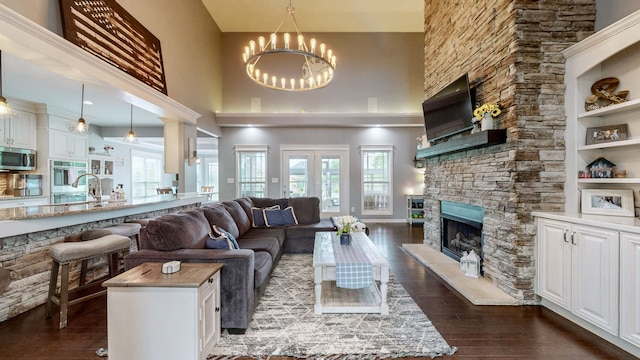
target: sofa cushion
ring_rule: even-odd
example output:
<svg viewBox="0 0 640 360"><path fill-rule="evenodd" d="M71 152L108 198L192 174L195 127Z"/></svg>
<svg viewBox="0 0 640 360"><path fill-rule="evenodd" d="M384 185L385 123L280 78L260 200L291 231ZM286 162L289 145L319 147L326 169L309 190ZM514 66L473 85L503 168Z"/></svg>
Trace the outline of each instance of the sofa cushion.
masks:
<svg viewBox="0 0 640 360"><path fill-rule="evenodd" d="M320 221L320 202L319 198L315 197L300 197L296 198L289 198L289 205L292 206L296 214L297 218L299 224L311 224L316 223Z"/></svg>
<svg viewBox="0 0 640 360"><path fill-rule="evenodd" d="M248 218L251 219L251 209L254 205L250 198L246 197L242 197L244 198L238 198L233 201L235 201L241 206L247 215Z"/></svg>
<svg viewBox="0 0 640 360"><path fill-rule="evenodd" d="M271 255L267 252L263 251L259 251L254 253L254 288L258 288L265 284L269 279L272 269L273 265L273 261Z"/></svg>
<svg viewBox="0 0 640 360"><path fill-rule="evenodd" d="M141 240L141 247L164 251L171 251L181 249L204 249L206 240L209 236L210 228L209 223L200 209L196 210L189 210L178 213L167 214L149 221L143 231L144 235L144 241Z"/></svg>
<svg viewBox="0 0 640 360"><path fill-rule="evenodd" d="M280 248L279 242L276 238L270 237L265 237L263 238L241 239L240 238L239 245L241 249L250 249L256 252L264 251L270 254L274 263L279 258Z"/></svg>
<svg viewBox="0 0 640 360"><path fill-rule="evenodd" d="M215 204L213 205L209 205L202 207L204 214L210 225L217 225L219 228L224 229L230 233L236 238L240 237L239 236L239 231L237 226L233 218L222 204Z"/></svg>
<svg viewBox="0 0 640 360"><path fill-rule="evenodd" d="M234 249L234 246L230 239L225 236L216 237L212 237L210 236L205 242L205 248L210 249L221 249L225 250Z"/></svg>
<svg viewBox="0 0 640 360"><path fill-rule="evenodd" d="M255 207L262 208L270 207L275 205L279 205L282 210L288 206L289 206L289 199L287 198L274 199L270 198L258 198L250 197L250 199L253 203L254 208Z"/></svg>
<svg viewBox="0 0 640 360"><path fill-rule="evenodd" d="M263 227L265 228L255 228L251 230L243 235L242 239L250 239L257 238L270 237L278 239L280 246L282 247L284 243L285 239L285 227L281 227L275 228L276 227L269 228Z"/></svg>
<svg viewBox="0 0 640 360"><path fill-rule="evenodd" d="M293 207L290 206L284 209L266 209L263 211L265 219L266 226L268 227L288 225L294 225L298 224L295 213Z"/></svg>
<svg viewBox="0 0 640 360"><path fill-rule="evenodd" d="M239 234L237 235L241 236L249 230L250 230L252 226L250 217L246 213L242 207L238 202L234 201L227 201L222 204L232 217L234 220L238 228Z"/></svg>

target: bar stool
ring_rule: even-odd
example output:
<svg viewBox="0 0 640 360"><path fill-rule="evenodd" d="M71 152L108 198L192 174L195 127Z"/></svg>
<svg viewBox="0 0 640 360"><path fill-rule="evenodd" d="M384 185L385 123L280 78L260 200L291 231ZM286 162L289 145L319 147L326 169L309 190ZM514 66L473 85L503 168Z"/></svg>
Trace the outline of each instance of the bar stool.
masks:
<svg viewBox="0 0 640 360"><path fill-rule="evenodd" d="M123 223L116 225L110 226L103 229L108 231L113 234L118 235L125 236L131 239L131 246L130 251L133 252L139 250L139 236L140 230L142 226L140 223L132 223Z"/></svg>
<svg viewBox="0 0 640 360"><path fill-rule="evenodd" d="M107 256L109 265L109 277L116 276L118 269L118 253L129 249L131 240L125 236L115 235L107 235L95 239L76 242L65 242L57 244L51 246L49 254L52 259L52 266L47 303L46 318L53 316L53 304L59 305L59 312L60 316L59 329L64 329L67 325L67 317L68 307L104 294L107 290L101 290L97 292L69 301L69 280L70 264L75 261L87 261L91 259L103 256ZM58 273L62 265L60 292L56 292ZM76 291L84 288L84 278L85 274L81 273L80 286L72 291Z"/></svg>

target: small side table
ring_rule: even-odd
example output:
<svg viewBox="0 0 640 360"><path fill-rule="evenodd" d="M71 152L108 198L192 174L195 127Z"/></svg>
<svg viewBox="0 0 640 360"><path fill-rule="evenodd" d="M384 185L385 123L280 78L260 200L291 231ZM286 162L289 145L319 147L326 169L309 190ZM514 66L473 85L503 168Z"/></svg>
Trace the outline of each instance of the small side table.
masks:
<svg viewBox="0 0 640 360"><path fill-rule="evenodd" d="M210 263L183 263L179 272L172 274L162 274L161 269L162 263L145 263L104 282L102 286L107 287L108 349L110 360L141 359L167 360L182 359L205 360L220 337L220 316L219 271L223 265Z"/></svg>

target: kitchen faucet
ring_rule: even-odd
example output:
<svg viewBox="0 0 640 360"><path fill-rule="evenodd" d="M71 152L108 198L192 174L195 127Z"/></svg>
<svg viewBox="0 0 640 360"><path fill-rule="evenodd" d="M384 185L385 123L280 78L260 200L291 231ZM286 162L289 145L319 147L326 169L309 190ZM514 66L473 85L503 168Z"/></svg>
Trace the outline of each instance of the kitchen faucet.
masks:
<svg viewBox="0 0 640 360"><path fill-rule="evenodd" d="M91 173L81 173L71 185L73 188L77 188L79 180L84 176L93 176L97 181L98 190L97 188L97 194L91 194L94 198L96 202L96 207L98 207L102 206L101 201L102 203L102 194L101 181L99 177L95 174Z"/></svg>

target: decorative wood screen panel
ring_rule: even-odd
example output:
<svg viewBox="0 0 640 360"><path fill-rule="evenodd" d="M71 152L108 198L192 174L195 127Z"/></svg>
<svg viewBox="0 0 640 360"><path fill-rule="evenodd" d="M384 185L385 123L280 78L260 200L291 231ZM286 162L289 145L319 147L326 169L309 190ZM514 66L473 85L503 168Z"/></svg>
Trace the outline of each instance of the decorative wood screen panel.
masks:
<svg viewBox="0 0 640 360"><path fill-rule="evenodd" d="M160 41L125 10L113 0L59 0L61 9L64 37L71 42L163 93L167 94L161 51Z"/></svg>

